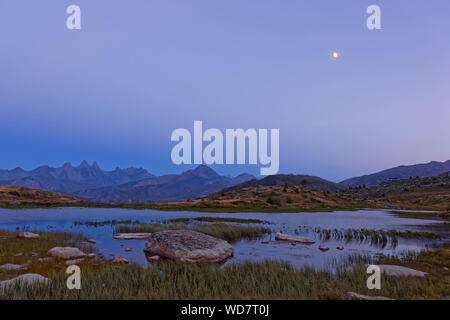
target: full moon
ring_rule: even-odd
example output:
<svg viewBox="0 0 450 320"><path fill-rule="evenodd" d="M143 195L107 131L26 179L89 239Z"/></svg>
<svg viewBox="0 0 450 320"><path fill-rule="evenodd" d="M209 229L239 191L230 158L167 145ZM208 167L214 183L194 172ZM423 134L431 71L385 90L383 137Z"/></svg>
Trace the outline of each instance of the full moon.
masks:
<svg viewBox="0 0 450 320"><path fill-rule="evenodd" d="M339 57L339 53L337 52L333 52L332 56L335 60L336 59Z"/></svg>

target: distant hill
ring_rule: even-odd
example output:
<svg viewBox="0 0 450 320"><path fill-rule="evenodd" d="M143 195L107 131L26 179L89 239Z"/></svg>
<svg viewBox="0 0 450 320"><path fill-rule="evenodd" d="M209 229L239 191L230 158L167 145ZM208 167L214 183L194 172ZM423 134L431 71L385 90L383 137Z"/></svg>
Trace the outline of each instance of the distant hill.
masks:
<svg viewBox="0 0 450 320"><path fill-rule="evenodd" d="M6 205L35 204L73 203L77 201L71 196L60 192L47 191L36 189L17 186L0 186L0 205Z"/></svg>
<svg viewBox="0 0 450 320"><path fill-rule="evenodd" d="M375 185L386 181L400 179L407 179L410 177L430 177L439 175L446 172L450 171L450 159L445 162L438 162L434 161L424 164L420 164L405 166L401 166L381 171L376 173L347 179L339 183L348 187L356 187L364 185L369 186Z"/></svg>
<svg viewBox="0 0 450 320"><path fill-rule="evenodd" d="M450 211L450 171L437 176L421 178L411 178L386 181L366 188L356 188L348 189L340 193L340 196L348 200L360 199L365 201L378 202L380 207L391 208L399 208L415 210L433 210Z"/></svg>
<svg viewBox="0 0 450 320"><path fill-rule="evenodd" d="M80 165L75 167L68 163L64 164L62 167L54 168L47 166L42 166L30 171L26 171L20 168L12 170L0 170L0 185L14 185L49 190L66 192L71 193L85 189L91 188L124 184L131 181L136 181L148 178L155 177L144 169L131 167L127 169L123 169L117 168L112 171L103 171L95 161L91 166L84 160Z"/></svg>
<svg viewBox="0 0 450 320"><path fill-rule="evenodd" d="M187 171L181 174L174 174L148 178L135 182L126 183L118 186L114 186L83 190L75 193L78 196L91 199L92 201L118 204L139 203L169 202L203 197L227 187L235 185L256 178L247 174L243 174L233 178L219 175L212 169L204 165L200 165L196 169Z"/></svg>
<svg viewBox="0 0 450 320"><path fill-rule="evenodd" d="M283 185L287 183L290 186L306 186L312 189L323 191L336 192L346 189L345 187L336 183L323 179L319 177L306 175L291 175L280 174L276 175L272 175L261 179L256 179L239 184L229 188L224 189L223 192L228 192L241 189L262 186L274 186Z"/></svg>

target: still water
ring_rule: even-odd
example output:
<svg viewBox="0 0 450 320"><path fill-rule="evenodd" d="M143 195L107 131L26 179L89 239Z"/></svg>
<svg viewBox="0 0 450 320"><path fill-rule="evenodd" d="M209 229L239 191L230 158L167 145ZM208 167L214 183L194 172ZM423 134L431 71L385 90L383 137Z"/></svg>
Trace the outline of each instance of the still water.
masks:
<svg viewBox="0 0 450 320"><path fill-rule="evenodd" d="M407 239L399 238L396 245L389 243L384 247L377 246L358 241L334 240L321 240L318 234L311 230L315 228L330 229L345 229L349 228L362 229L413 231L426 231L439 222L427 220L401 218L383 210L367 210L303 213L216 213L143 210L91 208L57 208L55 209L38 209L14 210L0 209L0 229L14 231L18 228L33 231L57 231L82 233L89 238L98 241L95 245L98 252L102 252L107 258L121 255L130 261L146 265L147 261L143 252L146 240L119 240L113 239L114 226L108 225L96 227L76 224L74 222L100 222L110 220L137 220L141 222L162 222L170 219L186 217L191 218L206 216L215 217L228 217L250 219L260 219L270 223L262 225L272 230L273 234L257 240L244 240L233 243L234 250L234 257L226 262L228 264L247 260L252 261L272 260L277 261L286 261L296 266L310 265L318 269L328 269L344 260L349 255L360 254L373 256L379 254L386 254L397 255L407 251L419 251L431 243L440 243L449 241L448 234L443 234L442 240ZM286 234L307 236L315 239L316 243L312 245L292 245L288 243L274 241L274 234L281 231ZM325 252L318 251L318 245L325 245L331 249ZM340 251L335 248L342 245L345 249ZM125 252L125 248L132 248L132 252Z"/></svg>

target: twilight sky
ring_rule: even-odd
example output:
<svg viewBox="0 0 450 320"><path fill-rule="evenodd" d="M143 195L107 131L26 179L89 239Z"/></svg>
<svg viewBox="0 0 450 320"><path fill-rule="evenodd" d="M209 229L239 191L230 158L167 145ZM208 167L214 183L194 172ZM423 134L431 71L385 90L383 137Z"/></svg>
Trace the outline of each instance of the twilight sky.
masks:
<svg viewBox="0 0 450 320"><path fill-rule="evenodd" d="M450 0L357 0L288 0L284 1L266 0L158 0L95 0L0 0L0 168L10 169L19 166L27 170L43 164L58 166L67 161L77 164L82 160L97 161L102 168L143 167L155 174L185 171L191 167L172 165L170 155L172 147L170 136L175 128L186 128L193 132L193 120L203 120L204 129L211 128L280 128L280 173L302 173L320 176L335 181L399 165L450 159ZM377 3L382 9L382 30L369 31L366 27L366 7ZM82 12L82 30L69 31L66 27L66 8L72 4L80 5ZM259 173L259 166L222 166L213 167L221 174ZM334 50L341 54L338 60L330 58Z"/></svg>

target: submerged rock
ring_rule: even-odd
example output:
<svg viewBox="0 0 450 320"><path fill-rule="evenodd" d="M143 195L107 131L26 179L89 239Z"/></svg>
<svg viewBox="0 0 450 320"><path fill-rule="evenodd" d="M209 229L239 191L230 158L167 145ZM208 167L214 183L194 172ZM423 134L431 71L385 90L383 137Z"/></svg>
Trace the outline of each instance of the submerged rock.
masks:
<svg viewBox="0 0 450 320"><path fill-rule="evenodd" d="M168 230L166 231L156 232L151 235L144 249L144 253L149 257L159 256L166 259L195 263L206 262L222 262L233 256L233 247L227 241L220 239L201 233L189 230Z"/></svg>
<svg viewBox="0 0 450 320"><path fill-rule="evenodd" d="M57 247L53 248L48 251L48 255L53 256L51 257L56 257L64 259L74 259L81 258L86 256L86 254L77 248L69 247Z"/></svg>
<svg viewBox="0 0 450 320"><path fill-rule="evenodd" d="M113 235L114 240L115 239L124 240L143 240L148 239L151 235L151 233L117 233Z"/></svg>
<svg viewBox="0 0 450 320"><path fill-rule="evenodd" d="M311 239L306 237L289 235L280 233L276 233L275 238L275 240L282 241L286 241L298 243L307 244L314 244L315 242L315 241Z"/></svg>
<svg viewBox="0 0 450 320"><path fill-rule="evenodd" d="M19 283L25 286L30 286L36 283L48 283L49 279L42 276L38 274L25 274L18 277L14 278L10 280L2 281L0 283L0 289L2 289L7 288L16 284Z"/></svg>

